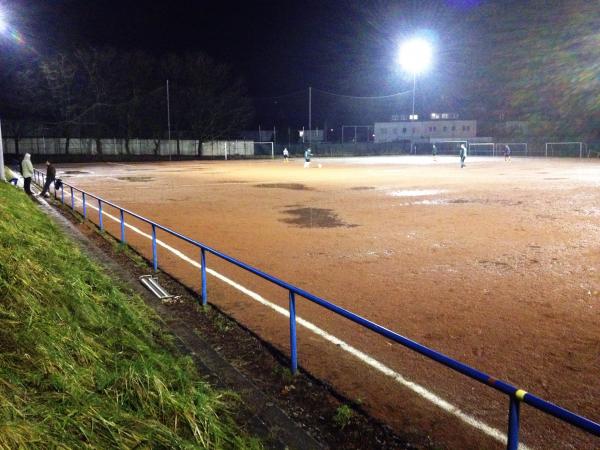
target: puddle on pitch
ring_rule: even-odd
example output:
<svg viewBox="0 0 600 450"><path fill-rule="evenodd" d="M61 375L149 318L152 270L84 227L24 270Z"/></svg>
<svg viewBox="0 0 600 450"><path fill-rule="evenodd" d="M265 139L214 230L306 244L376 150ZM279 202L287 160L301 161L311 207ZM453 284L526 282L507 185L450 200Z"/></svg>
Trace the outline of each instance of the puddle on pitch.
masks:
<svg viewBox="0 0 600 450"><path fill-rule="evenodd" d="M280 189L301 190L314 190L301 183L263 183L255 185L255 187L262 188L275 188Z"/></svg>
<svg viewBox="0 0 600 450"><path fill-rule="evenodd" d="M118 180L133 182L148 182L153 180L153 177L145 176L129 176L125 177L117 177Z"/></svg>
<svg viewBox="0 0 600 450"><path fill-rule="evenodd" d="M394 197L408 197L427 196L431 196L440 194L446 192L446 190L426 189L421 190L407 190L393 191L388 194Z"/></svg>
<svg viewBox="0 0 600 450"><path fill-rule="evenodd" d="M73 170L68 170L61 173L68 175L77 175L90 174L92 173L87 171Z"/></svg>
<svg viewBox="0 0 600 450"><path fill-rule="evenodd" d="M283 212L291 216L280 221L303 228L324 228L347 227L356 227L357 225L346 223L339 219L337 215L331 209L321 208L316 208L300 207L302 208L288 209Z"/></svg>

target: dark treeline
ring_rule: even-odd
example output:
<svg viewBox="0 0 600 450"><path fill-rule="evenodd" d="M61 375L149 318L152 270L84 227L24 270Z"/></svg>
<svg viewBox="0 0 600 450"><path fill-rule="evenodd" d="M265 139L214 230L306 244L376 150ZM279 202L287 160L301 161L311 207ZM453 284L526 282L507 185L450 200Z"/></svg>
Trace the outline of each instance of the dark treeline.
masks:
<svg viewBox="0 0 600 450"><path fill-rule="evenodd" d="M167 106L170 108L171 138L191 138L203 140L236 136L252 120L253 112L243 81L235 75L229 66L217 62L205 54L197 52L180 55L171 54L159 58L142 51L122 51L111 48L96 48L88 47L22 61L2 59L3 72L0 76L0 103L2 107L4 132L7 136L19 138L24 136L145 138L166 139L168 134ZM169 80L169 105L167 105L166 80Z"/></svg>

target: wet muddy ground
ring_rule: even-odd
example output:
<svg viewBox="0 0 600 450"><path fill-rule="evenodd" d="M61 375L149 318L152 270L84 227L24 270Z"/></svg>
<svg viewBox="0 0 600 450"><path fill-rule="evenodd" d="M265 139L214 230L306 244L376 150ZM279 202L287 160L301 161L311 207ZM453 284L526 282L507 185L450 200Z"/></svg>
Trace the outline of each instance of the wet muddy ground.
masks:
<svg viewBox="0 0 600 450"><path fill-rule="evenodd" d="M60 166L60 170L86 170L94 175L73 178L73 184L124 206L406 336L555 403L600 421L600 198L600 160L563 160L470 158L468 167L461 170L456 158L383 157L379 158L320 159L321 169L303 169L301 161L255 161L146 163ZM305 370L329 383L397 430L419 429L452 448L503 448L502 444L414 393L306 328L299 326L299 363ZM506 432L507 398L398 346L303 299L298 299L297 314L457 407L476 420ZM219 307L285 353L289 352L288 319L215 278L209 276L209 298L219 299ZM522 438L532 448L598 448L599 441L525 406L522 410ZM209 255L208 266L280 307L287 308L288 293ZM198 290L199 271L160 246L159 265ZM196 261L199 257L197 250L159 232L159 238ZM128 229L128 241L150 257L148 240ZM122 180L106 183L133 170L153 180L136 184ZM107 230L119 236L119 225L105 219ZM132 219L131 223L147 234L150 228Z"/></svg>

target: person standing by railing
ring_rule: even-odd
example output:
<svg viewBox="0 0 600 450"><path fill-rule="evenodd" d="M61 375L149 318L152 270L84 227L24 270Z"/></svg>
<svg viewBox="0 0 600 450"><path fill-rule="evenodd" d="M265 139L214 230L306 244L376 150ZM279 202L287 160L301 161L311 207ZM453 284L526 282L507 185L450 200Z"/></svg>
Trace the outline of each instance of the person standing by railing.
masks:
<svg viewBox="0 0 600 450"><path fill-rule="evenodd" d="M24 157L21 165L22 169L22 173L24 180L24 190L28 195L32 195L31 186L31 181L34 171L33 166L31 160L31 155L27 152Z"/></svg>
<svg viewBox="0 0 600 450"><path fill-rule="evenodd" d="M40 196L50 196L49 191L48 193L51 183L55 180L56 174L56 170L54 166L49 162L51 161L46 161L47 168L46 173L46 178L44 186Z"/></svg>

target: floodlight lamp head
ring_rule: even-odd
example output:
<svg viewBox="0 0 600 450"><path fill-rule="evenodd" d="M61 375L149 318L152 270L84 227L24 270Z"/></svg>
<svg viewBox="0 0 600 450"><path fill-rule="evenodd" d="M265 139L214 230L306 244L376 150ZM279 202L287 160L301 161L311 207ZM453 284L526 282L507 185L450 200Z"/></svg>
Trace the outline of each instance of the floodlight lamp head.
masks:
<svg viewBox="0 0 600 450"><path fill-rule="evenodd" d="M414 38L402 44L399 53L399 62L403 69L404 70L414 75L424 72L430 66L432 58L432 48L430 43L424 39L420 38Z"/></svg>

